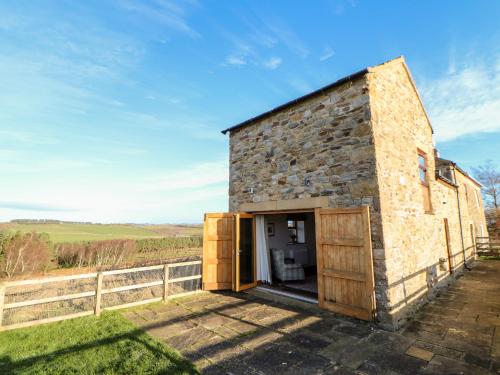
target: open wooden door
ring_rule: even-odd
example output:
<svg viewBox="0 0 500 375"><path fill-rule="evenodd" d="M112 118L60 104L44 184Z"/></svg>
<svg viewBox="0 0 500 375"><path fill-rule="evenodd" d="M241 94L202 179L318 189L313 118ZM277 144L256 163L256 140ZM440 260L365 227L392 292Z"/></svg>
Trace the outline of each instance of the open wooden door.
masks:
<svg viewBox="0 0 500 375"><path fill-rule="evenodd" d="M353 208L319 208L315 209L318 283L318 301L320 307L335 312L365 320L373 320L375 311L374 276L372 254L369 210L367 206Z"/></svg>
<svg viewBox="0 0 500 375"><path fill-rule="evenodd" d="M234 284L233 290L240 291L254 287L257 285L256 278L256 261L255 220L255 216L251 214L241 213L237 213L235 216L235 261Z"/></svg>
<svg viewBox="0 0 500 375"><path fill-rule="evenodd" d="M202 284L203 290L213 290L232 289L233 285L233 240L234 226L235 222L233 213L205 213L203 244L203 257Z"/></svg>
<svg viewBox="0 0 500 375"><path fill-rule="evenodd" d="M255 219L254 215L243 213L205 213L203 244L203 267L202 274L203 290L215 290L232 289L236 291L241 291L256 286Z"/></svg>

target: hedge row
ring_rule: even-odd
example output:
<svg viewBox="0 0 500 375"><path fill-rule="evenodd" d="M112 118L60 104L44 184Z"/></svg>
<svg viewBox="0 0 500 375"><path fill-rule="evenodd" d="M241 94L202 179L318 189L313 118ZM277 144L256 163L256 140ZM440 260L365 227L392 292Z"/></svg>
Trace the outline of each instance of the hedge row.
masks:
<svg viewBox="0 0 500 375"><path fill-rule="evenodd" d="M129 239L121 240L109 240L54 244L50 242L48 235L34 232L28 233L0 231L0 277L11 277L15 275L40 271L56 268L85 267L113 267L127 265L146 260L150 262L155 260L162 261L170 259L184 258L187 254L191 256L201 255L202 236L188 237L173 237L133 240Z"/></svg>

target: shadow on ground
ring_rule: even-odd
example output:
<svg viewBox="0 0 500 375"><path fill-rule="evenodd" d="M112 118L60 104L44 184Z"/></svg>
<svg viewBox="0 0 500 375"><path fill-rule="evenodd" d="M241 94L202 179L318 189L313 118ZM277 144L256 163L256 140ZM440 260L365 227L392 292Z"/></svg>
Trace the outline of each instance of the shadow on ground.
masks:
<svg viewBox="0 0 500 375"><path fill-rule="evenodd" d="M382 331L372 324L322 311L314 306L287 300L270 300L244 293L206 293L178 300L165 305L160 304L127 312L125 316L147 332L180 351L205 374L313 374L317 373L340 374L498 374L500 370L500 261L483 261L476 263L473 269L421 310L407 328L399 332Z"/></svg>

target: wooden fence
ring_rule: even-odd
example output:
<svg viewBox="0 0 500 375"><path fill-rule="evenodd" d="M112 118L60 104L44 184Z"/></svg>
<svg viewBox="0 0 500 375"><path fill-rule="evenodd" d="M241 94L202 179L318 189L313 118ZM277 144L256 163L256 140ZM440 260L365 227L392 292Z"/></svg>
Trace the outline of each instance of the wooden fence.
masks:
<svg viewBox="0 0 500 375"><path fill-rule="evenodd" d="M487 237L476 237L476 242L477 256L500 256L500 239L494 239Z"/></svg>
<svg viewBox="0 0 500 375"><path fill-rule="evenodd" d="M91 315L100 315L101 311L121 309L164 300L171 298L200 292L200 282L197 283L196 290L187 292L170 294L169 289L172 284L193 280L201 280L201 270L194 275L188 276L171 278L173 268L201 265L201 260L143 267L130 268L74 275L50 277L28 280L7 281L0 284L0 331L47 323ZM4 312L10 309L39 305L47 303L80 299L87 297L94 297L94 305L92 310L83 311L75 313L11 324L3 325ZM32 285L46 285L52 283L95 278L95 290L78 293L60 295L44 298L5 303L6 292L9 288ZM115 305L108 307L101 307L102 296L108 294L153 287L163 286L163 295L159 297L144 299L137 301ZM103 284L107 277L114 275L129 274L153 270L162 271L162 278L149 282L104 289Z"/></svg>

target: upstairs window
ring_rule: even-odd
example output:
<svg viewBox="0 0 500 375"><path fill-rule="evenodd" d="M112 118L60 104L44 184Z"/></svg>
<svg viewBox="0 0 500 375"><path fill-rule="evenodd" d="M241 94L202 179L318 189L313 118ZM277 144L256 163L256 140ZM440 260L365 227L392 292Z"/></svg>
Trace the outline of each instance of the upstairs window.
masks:
<svg viewBox="0 0 500 375"><path fill-rule="evenodd" d="M424 210L427 214L432 212L432 207L431 202L429 180L428 173L427 154L421 150L418 150L418 167L420 183L423 196L424 206Z"/></svg>
<svg viewBox="0 0 500 375"><path fill-rule="evenodd" d="M427 169L426 154L421 151L419 151L418 159L419 165L419 175L421 183L425 185L428 185L427 174Z"/></svg>

